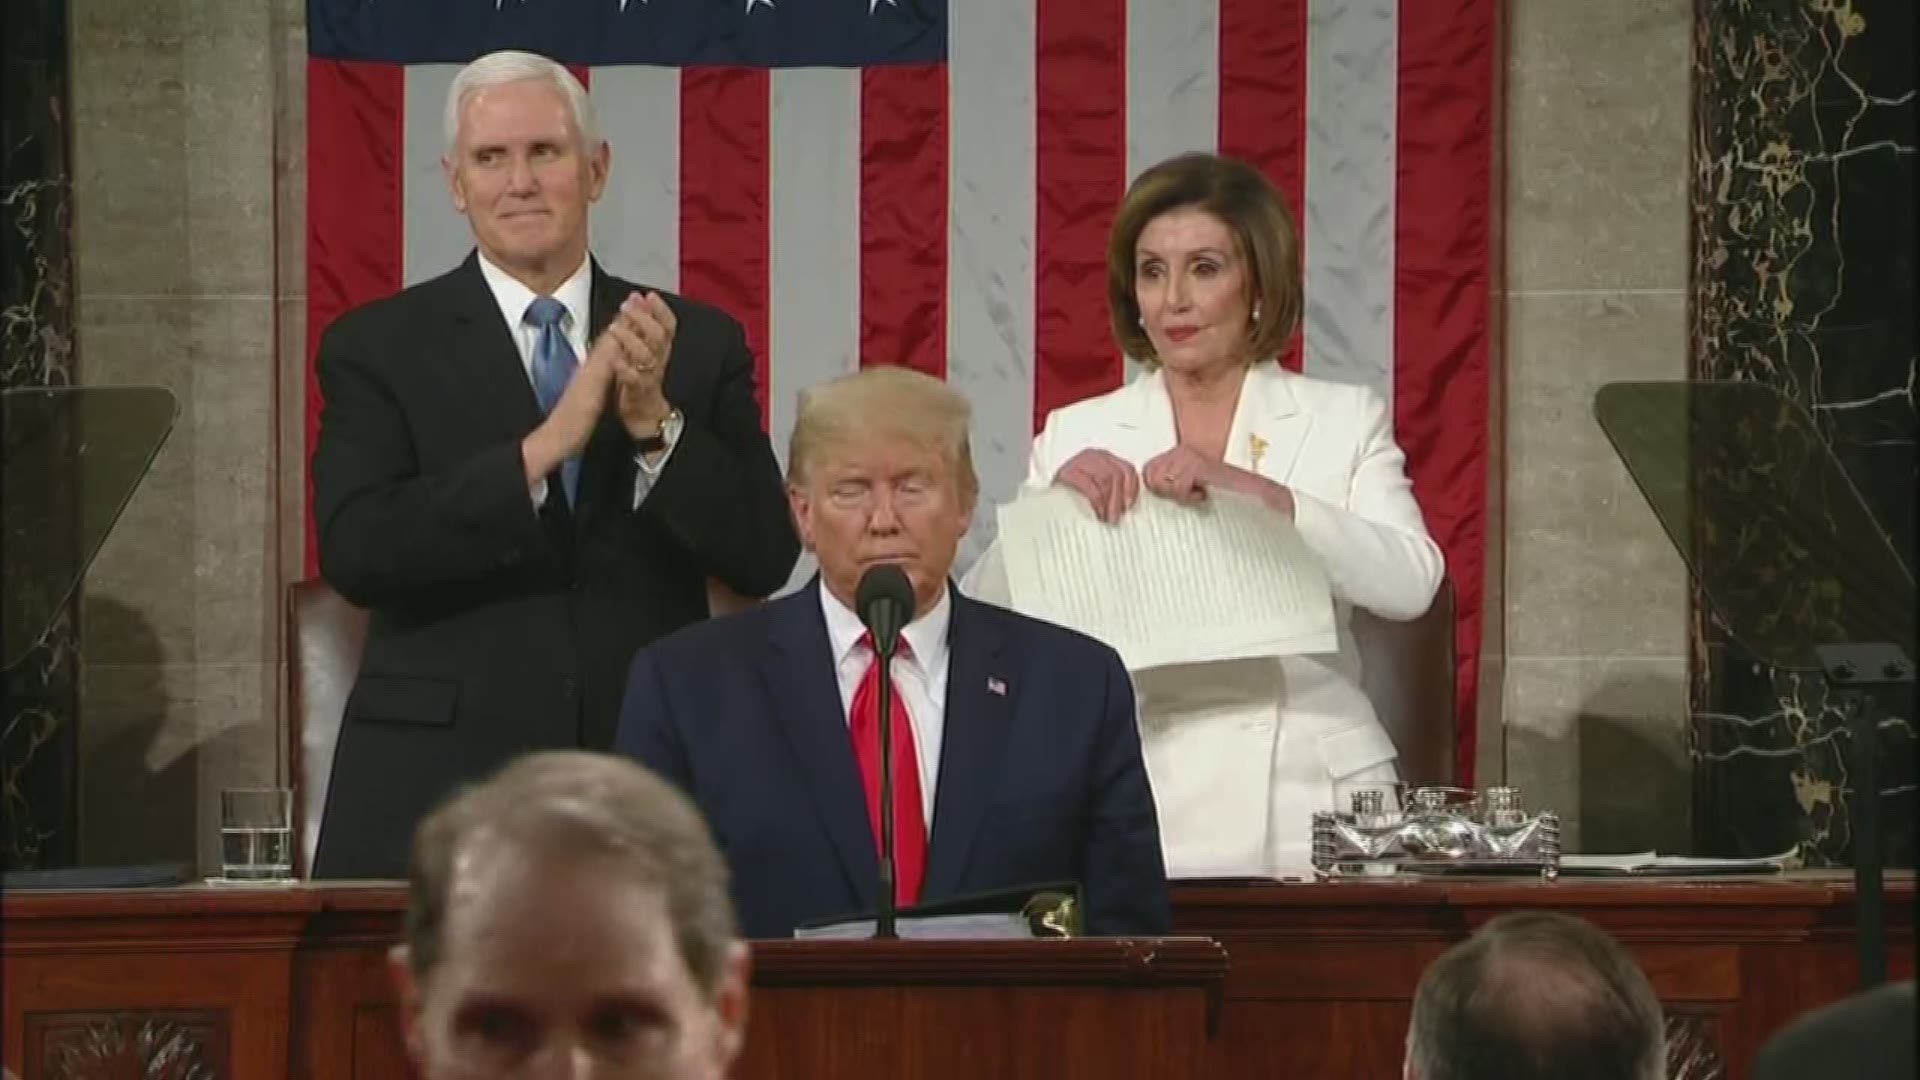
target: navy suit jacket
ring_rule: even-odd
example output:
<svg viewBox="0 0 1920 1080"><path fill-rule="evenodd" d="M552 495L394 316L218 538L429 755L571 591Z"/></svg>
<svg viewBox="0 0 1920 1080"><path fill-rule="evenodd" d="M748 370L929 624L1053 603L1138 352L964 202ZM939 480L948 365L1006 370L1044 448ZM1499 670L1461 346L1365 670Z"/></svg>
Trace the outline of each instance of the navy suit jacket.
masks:
<svg viewBox="0 0 1920 1080"><path fill-rule="evenodd" d="M1106 935L1157 934L1169 930L1170 910L1155 809L1142 756L1131 684L1115 651L1086 636L964 597L953 588L947 701L922 904L993 890L1069 880L1082 883L1085 932ZM614 746L678 783L701 807L727 856L741 928L748 937L778 938L811 921L872 912L878 861L816 581L806 589L744 613L687 627L640 650L632 662Z"/></svg>

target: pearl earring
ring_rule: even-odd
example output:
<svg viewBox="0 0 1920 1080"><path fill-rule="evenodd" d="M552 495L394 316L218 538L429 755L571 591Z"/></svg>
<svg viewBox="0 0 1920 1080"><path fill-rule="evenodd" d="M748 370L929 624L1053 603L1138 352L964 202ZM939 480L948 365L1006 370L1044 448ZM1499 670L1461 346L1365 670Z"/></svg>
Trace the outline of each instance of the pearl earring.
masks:
<svg viewBox="0 0 1920 1080"><path fill-rule="evenodd" d="M1260 320L1261 314L1261 309L1260 305L1257 301L1252 307L1251 321L1257 324Z"/></svg>

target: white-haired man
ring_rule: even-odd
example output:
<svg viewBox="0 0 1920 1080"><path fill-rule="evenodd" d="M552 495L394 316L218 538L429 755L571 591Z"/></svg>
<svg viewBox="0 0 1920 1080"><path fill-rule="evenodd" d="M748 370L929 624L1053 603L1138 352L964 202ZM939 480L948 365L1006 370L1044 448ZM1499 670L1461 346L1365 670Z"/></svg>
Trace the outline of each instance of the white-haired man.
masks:
<svg viewBox="0 0 1920 1080"><path fill-rule="evenodd" d="M721 311L606 275L588 255L588 210L608 182L611 158L581 84L560 64L525 52L495 52L459 72L448 94L446 173L454 206L469 219L477 249L451 272L345 314L326 330L317 359L324 406L312 472L321 573L344 597L373 611L361 672L346 709L314 869L322 877L396 877L403 871L410 828L441 795L527 749L608 746L626 663L638 646L706 615L709 577L746 596L765 596L784 582L799 552L776 460L760 425L751 360L740 324Z"/></svg>

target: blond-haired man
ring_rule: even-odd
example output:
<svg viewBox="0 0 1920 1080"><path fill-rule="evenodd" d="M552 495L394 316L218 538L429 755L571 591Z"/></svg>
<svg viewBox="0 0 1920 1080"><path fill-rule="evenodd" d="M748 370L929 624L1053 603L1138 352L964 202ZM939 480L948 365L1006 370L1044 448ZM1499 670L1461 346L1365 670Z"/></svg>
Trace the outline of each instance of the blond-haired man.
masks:
<svg viewBox="0 0 1920 1080"><path fill-rule="evenodd" d="M854 605L861 575L880 563L898 564L912 584L915 608L894 666L896 788L893 810L900 854L895 898L903 907L992 890L1069 880L1083 884L1086 931L1097 934L1161 933L1170 921L1157 824L1134 721L1134 695L1117 653L1088 637L964 597L948 579L957 545L968 528L978 492L968 444L969 405L942 381L902 368L879 366L823 385L804 395L789 458L788 496L803 542L817 555L821 573L806 589L751 612L689 628L640 651L632 665L615 745L685 787L707 814L731 866L742 924L749 937L784 937L806 922L871 911L875 903L880 809L875 777L878 673Z"/></svg>

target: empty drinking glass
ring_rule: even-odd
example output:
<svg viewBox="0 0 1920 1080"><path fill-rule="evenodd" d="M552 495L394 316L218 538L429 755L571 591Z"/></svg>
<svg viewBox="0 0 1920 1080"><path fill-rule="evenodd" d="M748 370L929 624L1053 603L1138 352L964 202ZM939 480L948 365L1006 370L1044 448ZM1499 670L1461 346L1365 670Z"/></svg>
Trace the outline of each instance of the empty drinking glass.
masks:
<svg viewBox="0 0 1920 1080"><path fill-rule="evenodd" d="M1336 812L1362 829L1379 829L1399 824L1404 810L1405 783L1395 780L1339 780L1334 785Z"/></svg>

